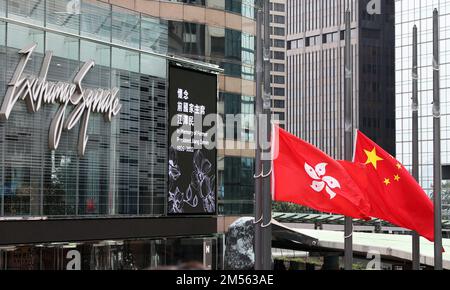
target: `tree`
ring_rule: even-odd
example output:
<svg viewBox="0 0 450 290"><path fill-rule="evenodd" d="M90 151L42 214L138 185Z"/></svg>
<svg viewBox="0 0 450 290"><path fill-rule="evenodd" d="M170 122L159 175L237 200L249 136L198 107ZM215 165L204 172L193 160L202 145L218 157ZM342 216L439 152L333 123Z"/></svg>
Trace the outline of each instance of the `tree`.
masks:
<svg viewBox="0 0 450 290"><path fill-rule="evenodd" d="M272 208L273 212L284 213L316 213L316 212L309 208L295 204L291 203L281 202L273 202L273 204Z"/></svg>

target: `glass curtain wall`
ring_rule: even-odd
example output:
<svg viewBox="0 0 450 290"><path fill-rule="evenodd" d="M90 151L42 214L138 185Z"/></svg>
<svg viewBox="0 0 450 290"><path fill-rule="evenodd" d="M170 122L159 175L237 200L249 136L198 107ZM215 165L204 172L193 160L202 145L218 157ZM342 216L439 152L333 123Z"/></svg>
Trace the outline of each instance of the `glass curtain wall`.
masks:
<svg viewBox="0 0 450 290"><path fill-rule="evenodd" d="M164 215L165 190L166 128L166 59L162 56L171 54L216 64L224 68L226 76L253 81L255 69L255 43L254 36L235 30L192 23L163 20L141 13L94 0L81 0L79 6L70 4L74 1L66 0L0 0L0 62L4 69L0 77L0 96L6 92L7 85L18 62L18 51L33 42L38 44L26 68L26 73L38 74L46 49L54 52L48 75L48 81L71 81L82 64L92 58L97 65L89 71L83 82L85 88L119 88L122 107L120 114L111 124L104 122L101 116L91 115L88 132L89 137L85 158L78 158L76 148L79 126L63 134L57 151L48 150L48 133L49 125L56 110L55 106L46 105L37 113L29 114L23 101L17 102L9 120L0 122L0 153L1 157L0 180L0 216L147 215ZM254 1L204 1L208 7L238 13L254 20ZM228 94L219 101L219 107L228 102L227 107L240 106L238 112L251 114L254 110L254 97ZM244 121L244 133L241 141L252 142L254 135L248 117ZM246 203L253 190L249 189L244 199ZM240 104L233 102L236 97Z"/></svg>
<svg viewBox="0 0 450 290"><path fill-rule="evenodd" d="M69 131L63 131L58 149L51 151L48 146L48 133L50 124L58 108L58 104L44 104L38 112L30 113L22 99L17 102L8 120L0 122L0 178L1 216L71 216L126 215L162 215L165 211L166 176L165 172L167 140L166 125L167 95L166 62L164 58L130 49L113 47L108 42L133 48L140 48L140 14L92 1L81 2L80 12L66 10L68 1L0 1L0 15L8 18L0 23L0 62L4 69L0 77L0 91L3 96L19 61L19 50L32 43L38 44L25 69L24 74L39 75L45 51L53 51L47 78L49 82L72 82L75 75L85 62L92 59L96 64L86 75L82 83L84 88L120 88L121 113L109 123L99 114L90 114L88 126L88 139L85 156L79 158L77 149L79 125ZM156 31L160 33L145 38L146 50L160 53L167 51L167 30L163 21L144 16L145 32ZM50 32L40 28L44 25L61 32ZM125 27L125 33L117 27Z"/></svg>
<svg viewBox="0 0 450 290"><path fill-rule="evenodd" d="M217 9L224 10L228 12L236 13L246 17L254 19L255 15L255 0L212 0L214 1L208 0L168 0L174 2L178 2L185 3L191 5L205 6L205 7Z"/></svg>
<svg viewBox="0 0 450 290"><path fill-rule="evenodd" d="M185 265L189 265L190 269L203 268L203 259L204 243L207 242L211 245L212 269L220 267L218 260L218 240L215 236L210 238L190 238L170 239L136 240L93 241L87 242L59 243L4 247L0 247L0 270L131 270L180 269Z"/></svg>

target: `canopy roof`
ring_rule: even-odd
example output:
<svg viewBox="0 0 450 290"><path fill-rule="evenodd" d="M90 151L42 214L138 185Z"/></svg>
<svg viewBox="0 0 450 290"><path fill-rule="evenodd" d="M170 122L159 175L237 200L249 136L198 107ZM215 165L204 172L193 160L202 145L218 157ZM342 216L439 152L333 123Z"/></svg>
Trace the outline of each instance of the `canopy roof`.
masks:
<svg viewBox="0 0 450 290"><path fill-rule="evenodd" d="M341 215L321 214L297 213L273 213L273 218L279 222L284 223L319 223L337 225L344 225L345 217ZM359 225L370 226L380 225L390 227L396 227L389 223L379 219L373 219L370 221L366 221L358 219L354 219L353 221L355 225ZM450 229L450 220L444 220L442 224L442 229Z"/></svg>
<svg viewBox="0 0 450 290"><path fill-rule="evenodd" d="M273 245L278 248L284 248L303 251L316 251L321 252L325 251L334 252L342 252L344 249L344 233L340 231L328 231L322 230L300 229L292 227L288 224L282 224L274 220L273 223ZM412 235L406 235L362 233L355 232L353 235L353 249L356 254L365 256L370 252L380 253L381 256L386 259L412 261ZM421 264L434 267L434 244L421 237ZM450 269L450 239L443 239L443 245L445 252L443 256L444 269Z"/></svg>

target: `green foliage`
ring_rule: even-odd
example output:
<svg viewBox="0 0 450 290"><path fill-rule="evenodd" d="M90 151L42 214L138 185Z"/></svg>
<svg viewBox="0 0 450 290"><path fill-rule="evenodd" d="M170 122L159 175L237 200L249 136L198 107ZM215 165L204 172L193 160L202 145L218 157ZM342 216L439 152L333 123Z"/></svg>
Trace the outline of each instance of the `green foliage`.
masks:
<svg viewBox="0 0 450 290"><path fill-rule="evenodd" d="M301 265L301 269L305 268L306 264L310 264L320 268L323 266L323 257L307 257L309 258L301 257L279 257L276 259L285 262L295 262ZM362 263L354 263L352 267L353 270L357 270L361 271L362 270L366 270L366 266ZM341 265L341 270L343 266L344 265Z"/></svg>
<svg viewBox="0 0 450 290"><path fill-rule="evenodd" d="M273 202L273 204L272 208L273 212L284 213L315 213L315 211L314 211L309 208L295 204L291 203L279 202Z"/></svg>

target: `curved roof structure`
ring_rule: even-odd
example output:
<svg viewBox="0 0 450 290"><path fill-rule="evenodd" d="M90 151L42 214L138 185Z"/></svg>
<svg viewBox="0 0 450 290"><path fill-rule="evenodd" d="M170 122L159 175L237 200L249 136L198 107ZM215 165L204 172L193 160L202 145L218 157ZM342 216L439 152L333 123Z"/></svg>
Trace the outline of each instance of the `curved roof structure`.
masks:
<svg viewBox="0 0 450 290"><path fill-rule="evenodd" d="M273 213L273 218L277 221L283 223L318 223L338 225L344 225L345 217L341 215L321 214L299 213ZM379 219L373 219L370 221L366 221L358 219L354 219L353 221L355 225L372 226L380 225L390 227L397 227L389 223ZM444 220L442 224L442 229L450 229L450 220Z"/></svg>
<svg viewBox="0 0 450 290"><path fill-rule="evenodd" d="M295 228L285 224L273 220L273 245L279 248L284 248L302 251L333 252L343 252L344 248L344 233L341 231L334 231L303 229ZM353 249L355 254L365 256L370 253L379 253L383 259L408 261L412 261L412 235L407 235L364 233L355 232L353 235ZM421 237L421 264L431 267L434 267L434 244ZM444 269L450 269L450 239L443 239L443 246L445 250L443 257L443 263Z"/></svg>

